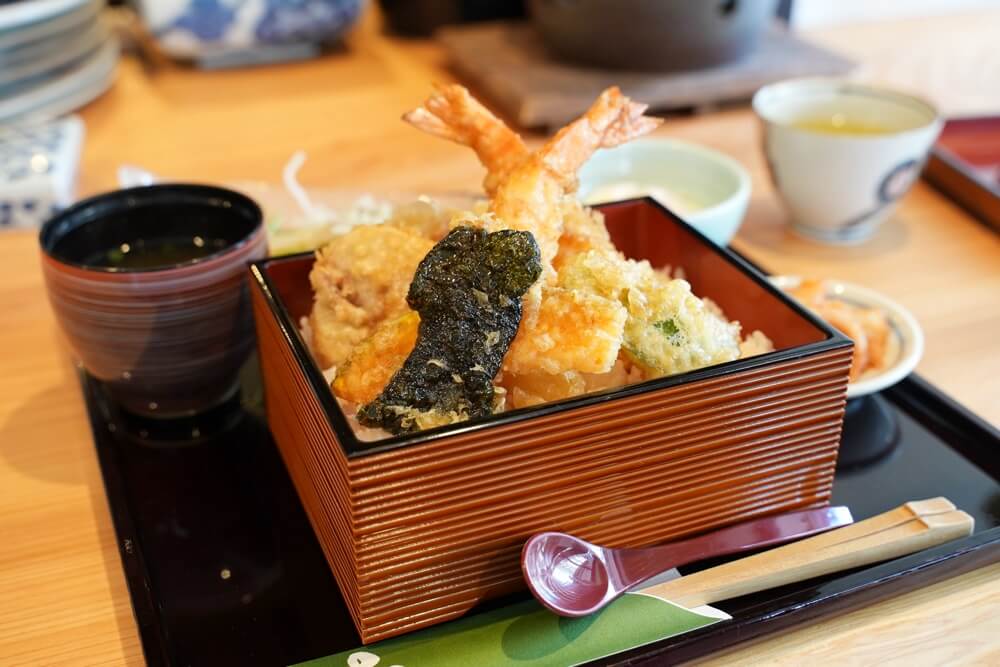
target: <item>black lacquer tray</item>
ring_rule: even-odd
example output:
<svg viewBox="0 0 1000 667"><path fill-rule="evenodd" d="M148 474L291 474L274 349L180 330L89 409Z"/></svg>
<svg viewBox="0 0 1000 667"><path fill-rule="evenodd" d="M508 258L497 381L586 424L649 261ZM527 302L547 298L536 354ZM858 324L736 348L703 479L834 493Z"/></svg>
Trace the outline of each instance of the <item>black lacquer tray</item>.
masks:
<svg viewBox="0 0 1000 667"><path fill-rule="evenodd" d="M360 646L360 642L263 419L260 384L255 361L245 368L241 396L196 419L159 424L130 417L112 405L99 382L84 375L83 386L127 581L146 659L152 665L285 665ZM853 463L837 471L833 503L848 505L859 520L914 499L943 495L974 516L977 530L971 537L884 564L718 604L734 619L602 660L607 664L637 664L652 660L683 661L815 619L830 616L1000 560L1000 432L914 375L884 393L849 402L841 460Z"/></svg>

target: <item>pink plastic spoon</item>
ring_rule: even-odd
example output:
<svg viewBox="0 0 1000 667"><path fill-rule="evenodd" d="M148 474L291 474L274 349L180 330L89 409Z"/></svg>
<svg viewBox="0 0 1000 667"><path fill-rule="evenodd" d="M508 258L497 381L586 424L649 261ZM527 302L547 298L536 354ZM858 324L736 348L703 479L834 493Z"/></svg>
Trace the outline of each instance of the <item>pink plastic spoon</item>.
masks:
<svg viewBox="0 0 1000 667"><path fill-rule="evenodd" d="M591 614L638 585L667 570L700 560L788 542L852 523L852 517L847 507L828 507L756 519L692 538L652 547L636 549L618 549L602 547L565 533L547 532L534 535L526 543L522 551L521 565L524 577L534 596L546 607L559 615L577 617Z"/></svg>

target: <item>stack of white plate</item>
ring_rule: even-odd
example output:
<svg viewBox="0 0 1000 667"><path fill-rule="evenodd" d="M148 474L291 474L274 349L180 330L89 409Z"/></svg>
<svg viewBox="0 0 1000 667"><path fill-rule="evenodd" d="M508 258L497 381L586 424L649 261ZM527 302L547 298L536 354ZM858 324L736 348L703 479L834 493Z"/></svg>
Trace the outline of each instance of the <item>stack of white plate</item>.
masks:
<svg viewBox="0 0 1000 667"><path fill-rule="evenodd" d="M53 117L72 111L103 93L113 82L119 52L117 44L101 16L103 0L32 0L0 5L0 123L28 117Z"/></svg>

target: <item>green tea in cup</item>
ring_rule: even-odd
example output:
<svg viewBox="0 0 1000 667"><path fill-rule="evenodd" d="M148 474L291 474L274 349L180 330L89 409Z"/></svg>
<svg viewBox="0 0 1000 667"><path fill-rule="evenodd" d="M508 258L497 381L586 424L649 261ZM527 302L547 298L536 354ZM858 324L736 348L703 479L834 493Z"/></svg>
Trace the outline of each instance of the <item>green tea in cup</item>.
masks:
<svg viewBox="0 0 1000 667"><path fill-rule="evenodd" d="M833 134L854 135L870 135L889 134L897 130L887 124L853 118L844 112L832 110L826 113L811 113L791 122L792 127L808 131Z"/></svg>
<svg viewBox="0 0 1000 667"><path fill-rule="evenodd" d="M869 238L893 210L895 202L907 192L918 177L929 151L943 124L934 106L916 97L883 88L834 79L797 79L764 86L754 95L753 106L763 125L765 154L772 179L791 216L791 229L812 239L839 244L859 243Z"/></svg>

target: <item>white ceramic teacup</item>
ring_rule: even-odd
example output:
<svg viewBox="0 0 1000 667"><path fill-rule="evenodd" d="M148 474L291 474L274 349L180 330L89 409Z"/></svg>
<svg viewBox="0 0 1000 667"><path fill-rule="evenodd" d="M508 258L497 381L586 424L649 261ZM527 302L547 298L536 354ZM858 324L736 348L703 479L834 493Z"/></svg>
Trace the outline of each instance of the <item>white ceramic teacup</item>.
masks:
<svg viewBox="0 0 1000 667"><path fill-rule="evenodd" d="M764 149L773 181L790 212L793 229L808 237L831 243L859 243L870 237L916 180L943 123L936 109L924 100L892 90L835 79L795 79L762 87L753 97L753 108L763 123Z"/></svg>

